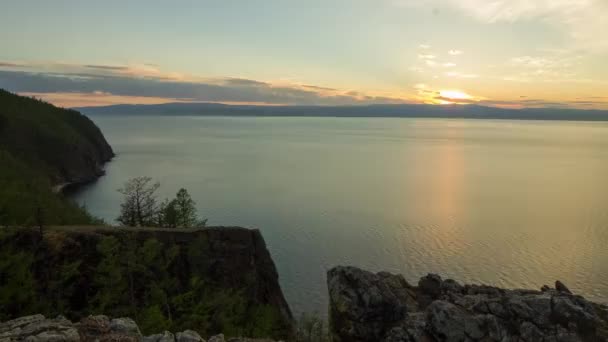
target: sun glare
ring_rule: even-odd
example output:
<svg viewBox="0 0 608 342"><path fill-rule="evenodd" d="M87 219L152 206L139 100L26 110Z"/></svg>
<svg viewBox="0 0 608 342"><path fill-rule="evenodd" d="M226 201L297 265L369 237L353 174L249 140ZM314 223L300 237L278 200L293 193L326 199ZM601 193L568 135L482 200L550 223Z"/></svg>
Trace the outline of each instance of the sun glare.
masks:
<svg viewBox="0 0 608 342"><path fill-rule="evenodd" d="M465 100L473 98L469 95L463 92L455 90L440 90L440 95L442 98L458 100Z"/></svg>

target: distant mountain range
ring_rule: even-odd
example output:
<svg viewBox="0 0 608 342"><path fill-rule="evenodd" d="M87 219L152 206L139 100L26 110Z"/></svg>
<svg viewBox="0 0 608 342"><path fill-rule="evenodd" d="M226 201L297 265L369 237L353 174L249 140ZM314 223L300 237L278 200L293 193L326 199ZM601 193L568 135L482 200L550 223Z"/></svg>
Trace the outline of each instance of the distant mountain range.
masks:
<svg viewBox="0 0 608 342"><path fill-rule="evenodd" d="M383 105L353 106L268 106L246 105L231 105L212 103L169 103L156 105L116 105L100 107L88 107L74 108L85 114L90 115L148 115L171 116L228 116L251 117L261 116L268 117L277 117L281 116L294 117L306 116L311 117L400 117L423 118L460 118L483 119L549 120L602 121L608 121L608 110L590 110L547 108L507 109L474 105L435 105L413 104Z"/></svg>

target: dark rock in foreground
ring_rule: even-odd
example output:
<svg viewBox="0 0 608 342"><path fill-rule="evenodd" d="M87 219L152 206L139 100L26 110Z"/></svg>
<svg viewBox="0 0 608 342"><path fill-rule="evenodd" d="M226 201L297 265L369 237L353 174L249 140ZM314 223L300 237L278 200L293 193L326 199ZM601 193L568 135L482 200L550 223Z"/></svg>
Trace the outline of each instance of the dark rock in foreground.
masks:
<svg viewBox="0 0 608 342"><path fill-rule="evenodd" d="M608 307L588 301L574 294L561 282L557 282L555 290L545 285L541 291L531 290L509 290L483 285L461 285L453 280L444 280L437 275L430 274L420 279L418 286L409 285L402 276L383 272L376 274L351 267L335 267L328 272L328 284L330 300L329 309L333 342L469 341L608 341Z"/></svg>
<svg viewBox="0 0 608 342"><path fill-rule="evenodd" d="M61 316L51 320L41 315L34 315L19 318L9 321L0 324L0 342L26 341L31 342L76 342L83 341L118 342L206 342L196 331L188 330L174 334L167 331L163 333L149 336L142 336L139 327L131 318L120 318L112 319L102 315L86 317L78 323L74 323ZM209 337L208 342L273 342L270 340L239 338L226 338L221 334Z"/></svg>

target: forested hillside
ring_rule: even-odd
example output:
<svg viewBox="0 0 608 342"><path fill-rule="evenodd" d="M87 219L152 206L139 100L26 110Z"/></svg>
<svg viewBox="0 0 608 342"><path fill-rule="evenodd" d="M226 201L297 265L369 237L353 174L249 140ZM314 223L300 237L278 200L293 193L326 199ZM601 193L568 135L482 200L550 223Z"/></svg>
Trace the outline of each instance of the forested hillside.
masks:
<svg viewBox="0 0 608 342"><path fill-rule="evenodd" d="M39 221L49 224L89 223L93 221L87 212L62 198L60 194L55 194L52 189L67 184L75 184L91 181L103 174L103 164L111 159L114 154L98 127L88 118L76 111L59 108L47 103L31 98L19 96L0 89L0 225L34 224Z"/></svg>

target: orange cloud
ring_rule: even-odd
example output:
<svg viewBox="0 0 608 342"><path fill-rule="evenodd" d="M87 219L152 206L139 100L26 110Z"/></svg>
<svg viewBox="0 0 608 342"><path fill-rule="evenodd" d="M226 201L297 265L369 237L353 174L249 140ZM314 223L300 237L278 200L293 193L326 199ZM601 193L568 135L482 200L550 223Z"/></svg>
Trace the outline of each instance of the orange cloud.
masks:
<svg viewBox="0 0 608 342"><path fill-rule="evenodd" d="M53 104L60 107L69 108L75 107L104 106L119 104L159 104L175 102L191 102L180 99L156 97L134 96L128 96L116 95L104 92L82 93L65 92L63 93L45 93L23 92L20 95L37 98Z"/></svg>

